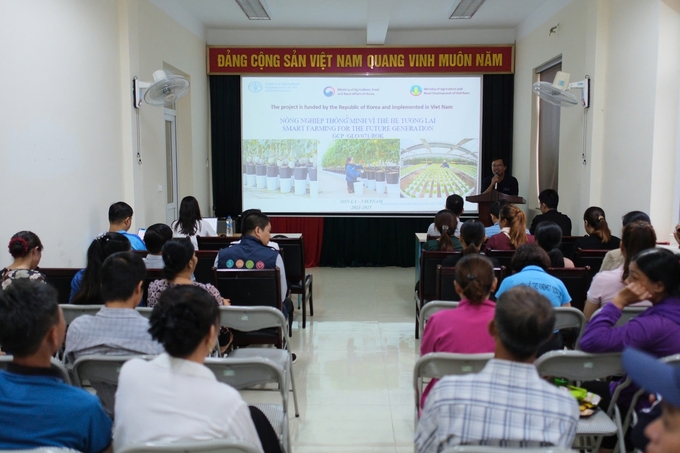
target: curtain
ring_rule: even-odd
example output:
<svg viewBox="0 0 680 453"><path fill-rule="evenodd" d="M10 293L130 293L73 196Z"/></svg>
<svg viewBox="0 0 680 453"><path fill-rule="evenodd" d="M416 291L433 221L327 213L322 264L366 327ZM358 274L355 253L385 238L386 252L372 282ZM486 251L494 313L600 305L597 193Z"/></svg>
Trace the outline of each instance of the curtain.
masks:
<svg viewBox="0 0 680 453"><path fill-rule="evenodd" d="M494 158L502 158L507 168L507 172L512 175L513 116L514 102L514 74L505 74L501 75L483 75L482 134L481 142L482 148L481 165L483 178L491 175L491 163Z"/></svg>
<svg viewBox="0 0 680 453"><path fill-rule="evenodd" d="M324 225L324 218L318 217L270 217L273 234L284 233L302 233L304 242L305 260L305 267L307 268L319 266L321 254Z"/></svg>

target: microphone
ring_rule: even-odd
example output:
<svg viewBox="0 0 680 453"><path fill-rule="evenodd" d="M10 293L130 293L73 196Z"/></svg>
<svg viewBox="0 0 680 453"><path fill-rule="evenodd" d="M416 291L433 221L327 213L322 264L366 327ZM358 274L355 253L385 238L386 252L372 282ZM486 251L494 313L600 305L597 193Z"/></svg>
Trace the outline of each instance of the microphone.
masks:
<svg viewBox="0 0 680 453"><path fill-rule="evenodd" d="M499 172L498 171L494 171L494 175L497 176L499 176ZM497 183L496 181L494 188L494 190L497 190Z"/></svg>

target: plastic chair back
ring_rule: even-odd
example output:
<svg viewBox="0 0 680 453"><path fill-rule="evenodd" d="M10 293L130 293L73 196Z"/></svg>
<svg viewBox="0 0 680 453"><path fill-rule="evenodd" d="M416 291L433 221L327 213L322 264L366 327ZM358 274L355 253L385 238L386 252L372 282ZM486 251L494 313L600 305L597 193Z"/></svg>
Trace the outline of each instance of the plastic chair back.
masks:
<svg viewBox="0 0 680 453"><path fill-rule="evenodd" d="M644 311L650 307L632 307L628 306L623 309L622 314L615 326L619 327L624 325ZM601 312L602 308L600 308L594 312L592 318L591 316L591 321Z"/></svg>
<svg viewBox="0 0 680 453"><path fill-rule="evenodd" d="M68 371L61 362L54 358L51 358L51 368L59 373L61 378L63 379L66 384L72 385L72 381L69 375ZM0 356L0 369L5 370L7 369L9 363L11 363L14 357L10 355L6 355L4 356ZM21 451L26 451L25 449Z"/></svg>
<svg viewBox="0 0 680 453"><path fill-rule="evenodd" d="M74 319L80 316L86 315L95 316L100 310L105 305L82 305L64 304L60 304L63 314L65 322L68 325L72 323Z"/></svg>
<svg viewBox="0 0 680 453"><path fill-rule="evenodd" d="M443 310L456 308L460 302L454 301L443 301L437 300L435 301L430 301L424 305L420 312L420 334L422 337L428 318L435 313Z"/></svg>
<svg viewBox="0 0 680 453"><path fill-rule="evenodd" d="M261 450L250 444L238 440L224 439L216 439L214 440L188 441L174 442L153 442L136 444L130 445L120 450L119 453L257 453Z"/></svg>
<svg viewBox="0 0 680 453"><path fill-rule="evenodd" d="M585 328L586 322L584 314L578 309L571 307L557 307L555 310L556 317L555 330L559 330L571 328L577 329L577 334L575 343L577 346Z"/></svg>

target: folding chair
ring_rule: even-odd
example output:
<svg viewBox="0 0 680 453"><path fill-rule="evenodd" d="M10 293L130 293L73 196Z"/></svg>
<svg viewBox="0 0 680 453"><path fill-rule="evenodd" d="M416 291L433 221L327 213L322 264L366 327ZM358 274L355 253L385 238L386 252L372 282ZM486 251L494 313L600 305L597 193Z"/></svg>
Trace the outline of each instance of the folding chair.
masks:
<svg viewBox="0 0 680 453"><path fill-rule="evenodd" d="M143 316L148 319L150 319L151 313L153 310L153 308L147 307L136 307L137 312L138 312Z"/></svg>
<svg viewBox="0 0 680 453"><path fill-rule="evenodd" d="M443 301L437 300L426 303L420 311L419 331L421 338L425 328L425 325L430 316L437 312L448 309L452 309L458 306L459 302L455 301Z"/></svg>
<svg viewBox="0 0 680 453"><path fill-rule="evenodd" d="M255 404L267 417L275 431L279 436L279 440L285 451L292 452L288 420L288 401L287 378L279 365L268 359L260 357L242 358L238 359L231 357L227 358L207 358L205 364L215 375L218 381L225 383L238 390L242 390L258 385L270 383L277 383L281 398L282 404Z"/></svg>
<svg viewBox="0 0 680 453"><path fill-rule="evenodd" d="M579 386L580 382L606 378L612 376L618 376L626 374L621 361L621 353L614 353L592 354L579 351L551 351L538 358L535 363L538 372L540 376L560 377L575 381ZM611 398L611 405L605 410L598 410L591 416L587 418L581 418L578 423L576 437L573 448L596 452L599 448L603 437L616 434L618 438L618 447L620 452L625 452L624 433L622 426L621 415L616 403L621 390L630 384L630 379L628 378L618 385Z"/></svg>
<svg viewBox="0 0 680 453"><path fill-rule="evenodd" d="M463 446L458 446L446 449L441 453L574 453L574 450L557 447L529 448L513 448L503 447L481 446L476 446L467 445Z"/></svg>
<svg viewBox="0 0 680 453"><path fill-rule="evenodd" d="M57 371L66 384L73 385L70 377L68 371L61 362L54 358L51 358L51 369ZM8 355L0 356L0 369L5 370L7 369L8 364L12 362L14 356ZM25 449L21 451L26 451Z"/></svg>
<svg viewBox="0 0 680 453"><path fill-rule="evenodd" d="M572 328L577 329L575 344L578 347L579 342L585 328L586 322L584 314L578 309L571 307L556 307L555 310L556 317L555 330L559 330Z"/></svg>
<svg viewBox="0 0 680 453"><path fill-rule="evenodd" d="M66 325L72 324L73 320L80 316L84 315L88 315L95 316L100 310L105 305L82 305L64 304L60 304L63 314Z"/></svg>
<svg viewBox="0 0 680 453"><path fill-rule="evenodd" d="M238 440L222 439L211 440L172 442L154 442L134 444L119 450L119 453L219 453L259 453L258 449L252 445Z"/></svg>
<svg viewBox="0 0 680 453"><path fill-rule="evenodd" d="M306 328L306 304L309 300L310 316L313 316L313 274L306 274L305 261L304 242L302 237L296 238L276 237L273 242L278 243L282 254L286 275L288 281L291 294L298 294L298 307L302 306L302 329Z"/></svg>
<svg viewBox="0 0 680 453"><path fill-rule="evenodd" d="M632 319L636 317L641 313L645 311L648 307L632 307L628 306L623 309L621 316L615 325L615 327L619 327L624 325ZM594 312L592 318L591 316L591 321L601 312L602 308L600 308Z"/></svg>
<svg viewBox="0 0 680 453"><path fill-rule="evenodd" d="M413 384L415 391L415 411L416 415L415 420L416 426L419 416L420 402L424 383L424 379L441 378L448 375L462 375L480 372L486 365L489 360L493 358L494 353L471 354L467 354L436 352L437 353L429 353L419 358L415 365L414 370Z"/></svg>
<svg viewBox="0 0 680 453"><path fill-rule="evenodd" d="M82 388L86 388L86 381L94 389L99 397L106 412L113 416L116 389L121 368L126 361L135 358L141 358L147 360L155 359L155 356L143 355L108 356L100 355L91 355L78 358L74 364L73 369L73 375L74 385Z"/></svg>
<svg viewBox="0 0 680 453"><path fill-rule="evenodd" d="M269 348L237 348L229 354L229 358L238 359L264 358L270 360L281 370L285 378L284 389L292 388L295 411L295 416L299 417L296 387L292 367L292 355L290 351L290 346L285 334L285 330L287 323L281 311L271 307L220 306L220 325L244 332L250 332L270 328L274 328L279 332L281 349Z"/></svg>
<svg viewBox="0 0 680 453"><path fill-rule="evenodd" d="M637 416L635 408L640 398L648 392L644 388L640 388L635 394L632 399L629 409L624 419L623 424L623 433L627 432L630 426L634 426L637 422ZM676 365L680 364L680 354L676 354L659 359L664 362L671 364Z"/></svg>

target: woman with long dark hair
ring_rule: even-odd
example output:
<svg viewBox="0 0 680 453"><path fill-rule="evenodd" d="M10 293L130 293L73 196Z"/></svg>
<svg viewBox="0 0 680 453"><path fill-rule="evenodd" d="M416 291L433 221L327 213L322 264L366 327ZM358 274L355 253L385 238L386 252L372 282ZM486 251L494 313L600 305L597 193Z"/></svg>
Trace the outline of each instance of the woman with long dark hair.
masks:
<svg viewBox="0 0 680 453"><path fill-rule="evenodd" d="M101 293L101 280L100 273L102 265L106 258L111 255L118 252L126 252L131 250L131 243L123 234L108 232L97 237L91 244L87 252L87 266L76 274L71 283L70 303L80 305L103 304Z"/></svg>
<svg viewBox="0 0 680 453"><path fill-rule="evenodd" d="M13 263L0 271L0 278L1 286L3 290L12 283L13 280L23 278L44 282L45 278L43 274L36 270L38 266L42 256L43 245L37 235L30 231L20 231L11 237L8 247L9 252L13 258Z"/></svg>
<svg viewBox="0 0 680 453"><path fill-rule="evenodd" d="M563 268L575 268L574 263L569 259L564 257L559 247L562 239L562 227L551 221L543 221L538 224L535 229L535 240L537 245L547 252L550 259L550 267Z"/></svg>
<svg viewBox="0 0 680 453"><path fill-rule="evenodd" d="M463 249L460 254L454 254L445 258L442 263L442 267L455 267L459 260L464 256L477 254L484 255L481 249L486 240L485 229L484 225L478 220L471 219L462 223L460 230L460 241ZM500 268L500 263L494 257L486 257L491 260L494 268Z"/></svg>
<svg viewBox="0 0 680 453"><path fill-rule="evenodd" d="M179 238L189 238L195 249L198 249L196 236L217 236L216 232L208 222L202 219L199 203L194 196L186 196L181 200L179 211L179 218L172 223L173 236Z"/></svg>
<svg viewBox="0 0 680 453"><path fill-rule="evenodd" d="M500 209L499 216L499 225L501 228L501 232L492 236L486 243L485 250L514 250L527 243L534 244L534 237L526 232L526 216L523 211L513 204L507 204Z"/></svg>
<svg viewBox="0 0 680 453"><path fill-rule="evenodd" d="M455 251L459 252L463 250L462 244L460 243L459 239L454 236L458 221L456 215L450 210L444 209L437 213L434 220L434 224L437 231L441 232L441 236L429 240L423 244L423 250L438 251Z"/></svg>
<svg viewBox="0 0 680 453"><path fill-rule="evenodd" d="M165 352L152 360L133 359L125 363L120 372L115 404L116 417L113 432L114 449L118 451L129 445L146 442L172 442L194 440L231 439L243 441L266 453L280 453L281 448L276 434L263 413L255 407L248 407L237 390L217 380L213 372L204 365L206 356L214 349L219 330L219 311L212 296L201 288L180 284L164 292L151 314L149 324L151 337L163 345Z"/></svg>
<svg viewBox="0 0 680 453"><path fill-rule="evenodd" d="M583 216L584 224L587 235L575 242L574 251L578 248L585 249L599 249L610 250L619 248L620 244L620 239L612 235L605 216L605 213L602 208L592 206L585 211Z"/></svg>
<svg viewBox="0 0 680 453"><path fill-rule="evenodd" d="M669 250L661 248L651 248L642 251L633 256L629 265L629 273L624 286L610 302L605 305L597 316L593 317L587 325L579 345L581 350L591 353L621 352L628 347L637 348L658 358L665 357L680 353L680 286L678 278L680 271L679 257ZM603 381L584 382L581 386L602 397L599 407L608 407L615 388L625 380L625 376L610 383ZM620 327L616 325L624 308L644 300L650 301L652 306ZM639 388L634 384L622 389L617 402L623 409L624 414L630 404L633 396ZM614 448L614 437L603 440L603 448ZM645 398L639 398L638 409L650 404Z"/></svg>

